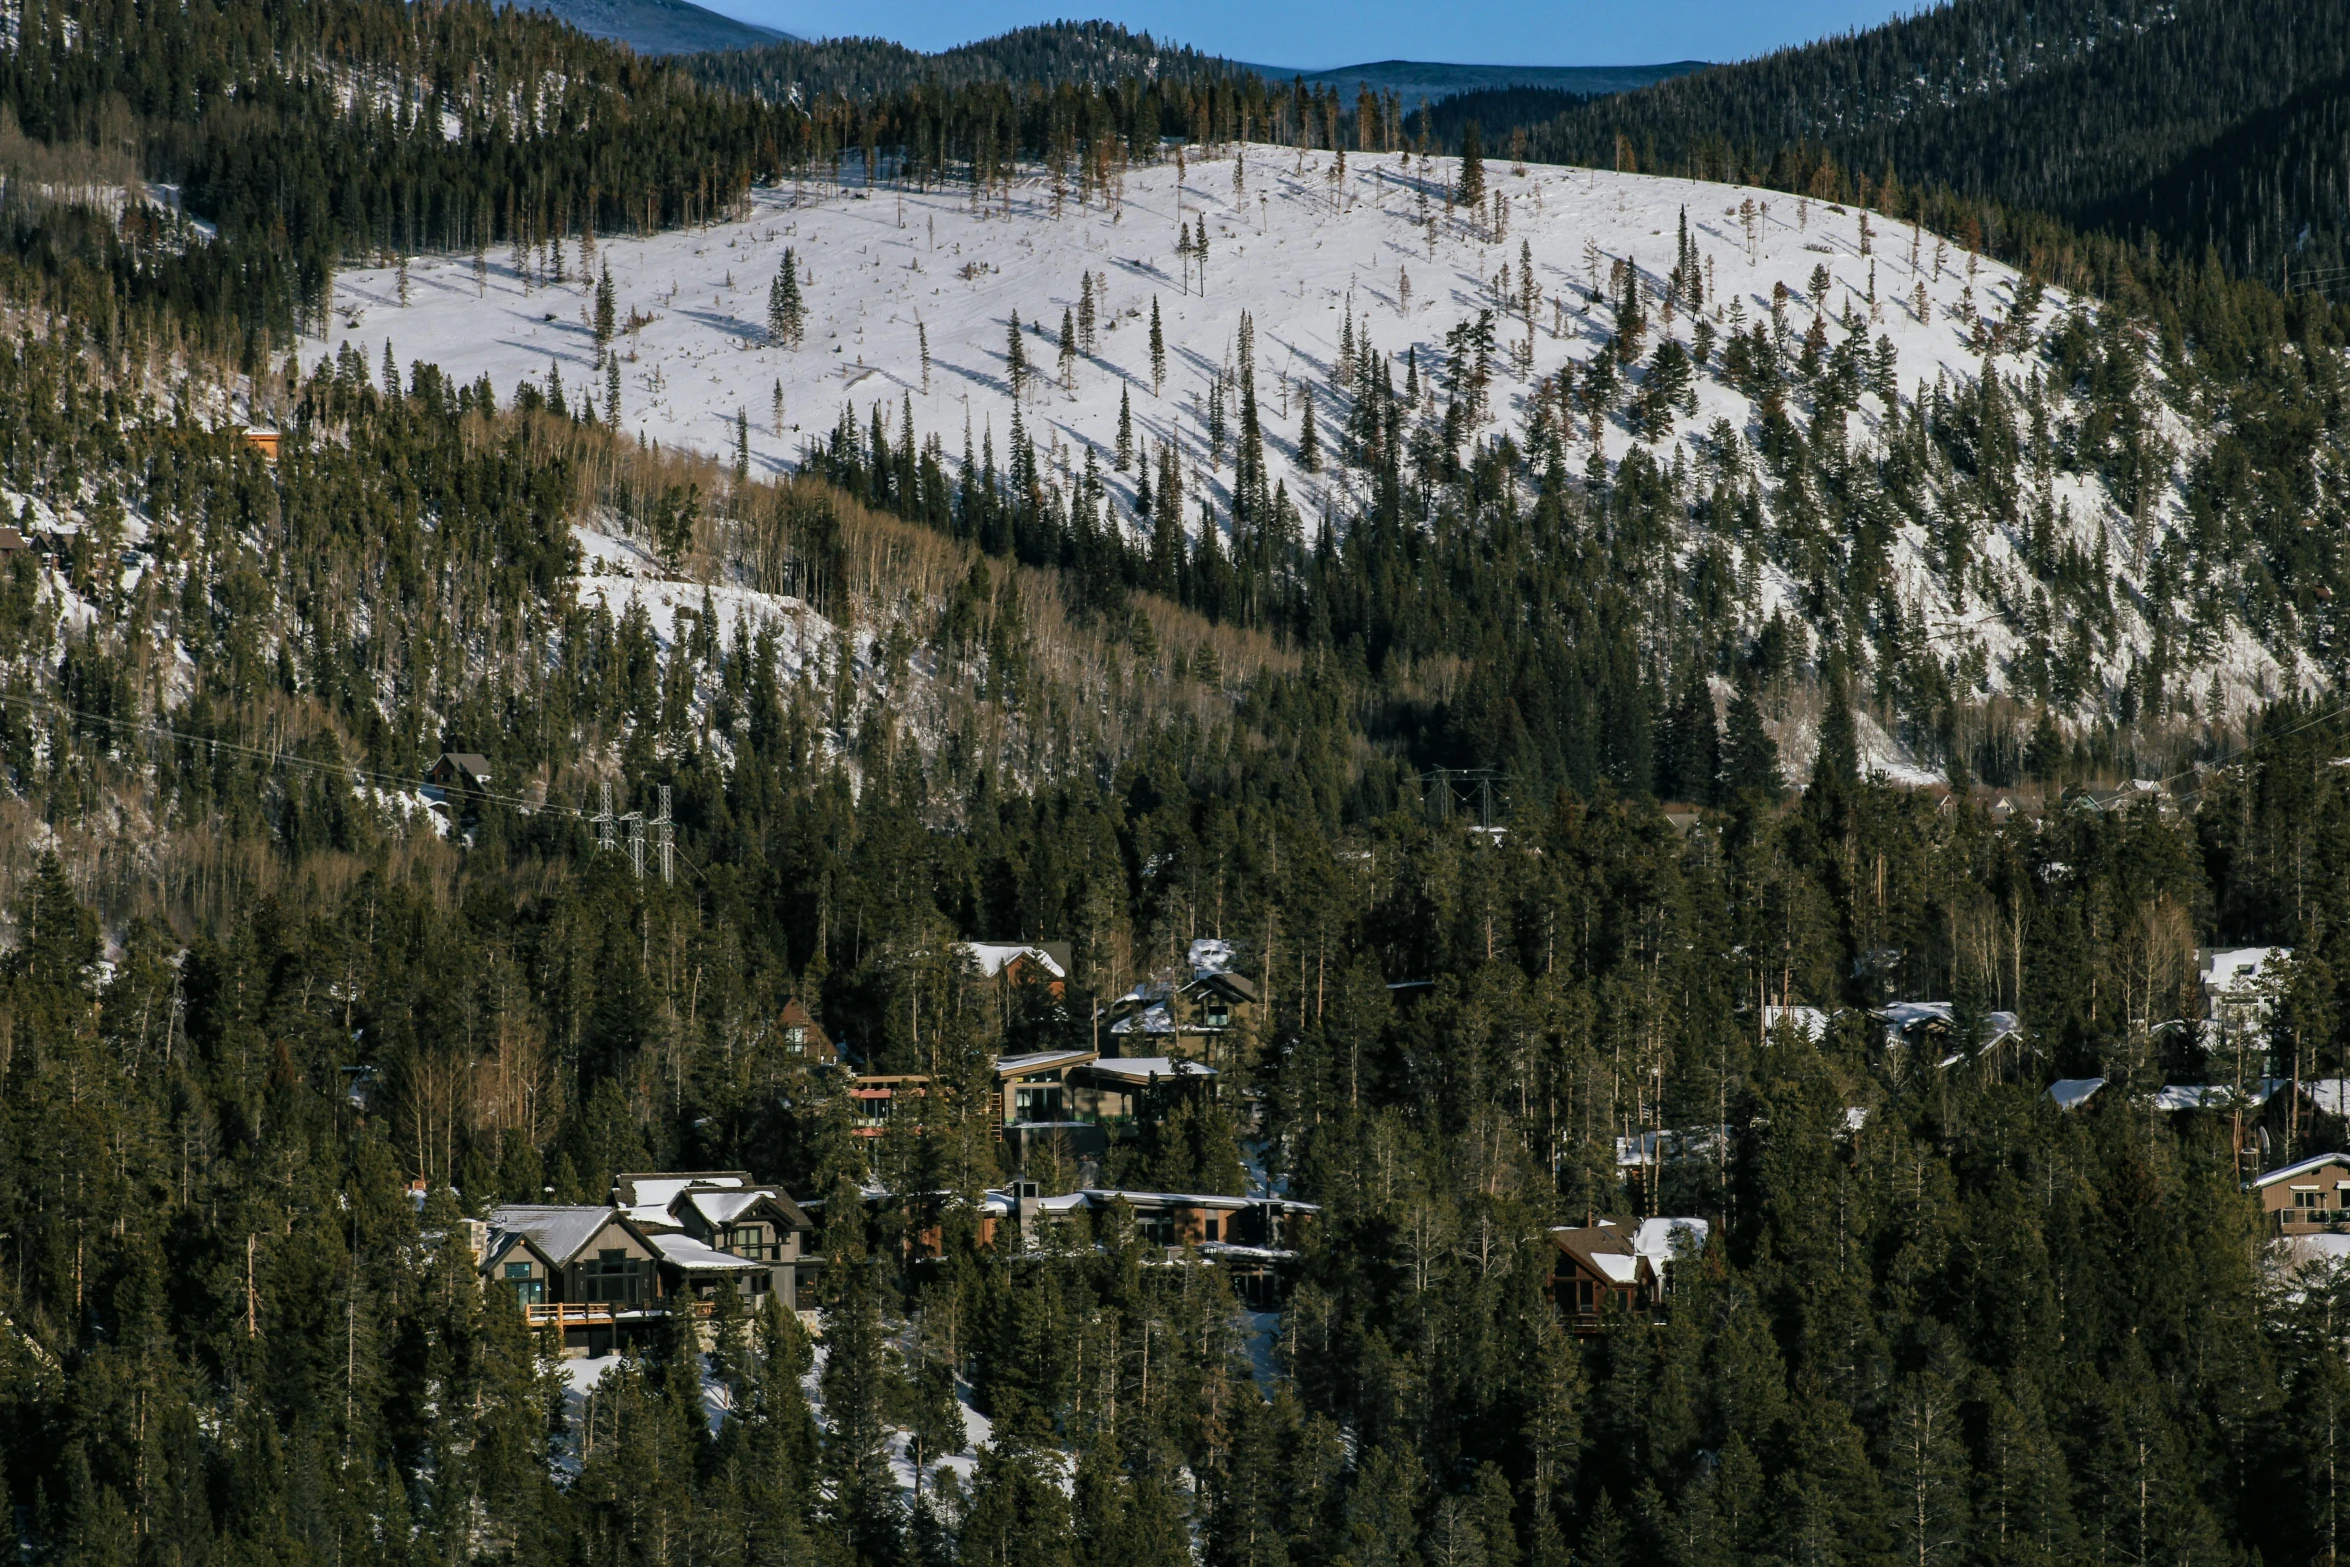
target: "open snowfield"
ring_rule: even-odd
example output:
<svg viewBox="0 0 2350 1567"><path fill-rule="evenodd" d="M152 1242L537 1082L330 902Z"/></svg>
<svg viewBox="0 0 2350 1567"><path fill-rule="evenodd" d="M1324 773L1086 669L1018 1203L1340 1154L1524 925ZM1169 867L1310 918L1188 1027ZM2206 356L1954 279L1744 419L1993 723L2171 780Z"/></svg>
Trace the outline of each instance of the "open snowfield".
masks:
<svg viewBox="0 0 2350 1567"><path fill-rule="evenodd" d="M1128 171L1122 203L1053 209L1048 185L1029 179L978 215L966 193L804 187L754 191L745 220L645 239L600 239L595 264L611 267L623 322L635 311L655 319L623 337L623 427L664 442L731 454L738 410L748 416L754 465L780 472L849 405L886 402L894 433L902 397L911 397L917 429L959 454L964 418L1003 437L1011 413L1006 344L1010 315L1020 315L1035 383L1024 414L1042 443L1112 451L1121 389L1132 398L1138 440L1175 439L1189 459L1206 456L1207 385L1234 362L1241 313L1252 313L1272 475L1306 498L1339 481L1294 471L1298 385L1314 384L1326 444L1337 436L1328 385L1348 304L1381 353L1433 365L1449 327L1493 307L1504 346L1526 335L1511 324L1521 243L1531 251L1538 287L1533 375L1589 358L1608 332L1607 267L1621 257L1660 291L1673 264L1680 211L1713 271L1717 319L1738 299L1748 321L1767 317L1775 284L1789 288L1798 331L1813 314L1812 270L1826 266L1831 327L1849 304L1897 348L1901 385L1977 373L1970 326L1951 313L1970 292L1965 260L1924 237L1913 273L1910 231L1874 218L1873 255L1861 254L1860 215L1779 193L1594 170L1489 165L1489 181L1509 202L1504 228L1443 211L1456 160L1353 157L1335 185L1329 155L1250 145L1231 155L1190 158L1180 186L1172 162ZM388 339L400 364L423 359L466 381L486 372L505 398L518 380L560 375L570 397L603 396L590 322L594 275L572 253L564 286L530 286L496 253L479 290L468 257L416 261L403 308L393 268L339 276L329 352L348 340L375 365ZM1089 271L1108 280L1102 330L1067 392L1054 379L1059 326ZM798 351L768 344L766 294L786 245L798 254L810 315ZM2013 296L2015 274L1985 261L1971 290L1977 308L1996 318ZM1743 422L1745 399L1706 382L1684 440L1723 414ZM1180 222L1209 220L1205 286L1176 248ZM1169 366L1162 394L1152 395L1146 319L1158 300ZM1495 413L1514 413L1531 379L1502 362ZM1751 251L1737 208L1749 199L1761 210ZM1605 435L1611 462L1637 438L1619 424ZM918 325L927 330L933 370L924 391ZM1918 321L1909 297L1924 282L1931 321ZM770 423L776 382L786 397L783 431Z"/></svg>
<svg viewBox="0 0 2350 1567"><path fill-rule="evenodd" d="M1343 335L1368 336L1403 385L1407 349L1426 375L1454 326L1492 309L1497 342L1487 435L1523 430L1533 381L1595 354L1612 328L1609 270L1621 258L1650 285L1649 332L1692 340L1695 322L1660 308L1685 209L1717 331L1769 318L1778 288L1794 336L1824 315L1831 344L1856 331L1890 345L1903 398L1938 380L1968 384L1989 364L2019 383L2037 362L2031 333L2012 334L2017 351L1986 360L1973 322L2006 320L2019 293L2016 273L1884 219L1776 192L1585 169L1487 167L1507 214L1445 210L1455 160L1351 156L1339 178L1332 155L1257 145L1127 170L1119 200L1057 203L1041 175L975 205L967 186L930 193L808 185L753 192L742 220L646 239L602 238L589 265L570 253L567 283L551 286L517 275L510 252L493 254L481 279L467 256L415 260L405 307L392 268L339 277L332 334L306 351L430 361L467 382L486 372L504 400L520 381L559 377L569 400L606 397L590 325L595 269L608 266L617 288L623 377L621 426L661 442L730 456L742 416L755 472L782 473L851 406L862 429L880 403L895 438L907 405L919 437L938 441L950 463L991 434L1001 462L1012 412L1006 341L1014 312L1024 325L1030 388L1021 413L1051 472L1069 479L1089 446L1128 516L1133 476L1111 472L1122 392L1131 402L1137 451L1176 442L1192 496L1227 511L1232 457L1212 466L1207 432L1210 383L1236 368L1243 312L1253 317L1257 385L1269 470L1310 518L1354 479L1333 461L1344 404L1331 385ZM1904 611L1952 668L1985 693L2008 687L2003 665L2025 646L2034 586L2013 538L1983 539L1975 581L1940 581L1923 528L1909 526L1896 553ZM2115 561L2121 627L2096 658L2113 680L2152 642L2133 606L2131 524L2097 483L2057 473L2046 489L2062 535ZM1651 448L1662 462L1704 457L1717 419L1748 432L1755 409L1712 369L1696 376L1697 412ZM2234 627L2209 654L2211 677L2236 700L2308 682ZM767 292L787 245L796 252L807 305L806 336L796 351L768 341ZM1056 365L1060 326L1091 274L1101 303L1098 337L1064 389ZM1754 621L1800 602L1800 587L1770 561L1735 543ZM1302 393L1311 388L1324 460L1317 475L1296 465ZM1155 299L1166 335L1166 381L1154 396L1147 327ZM1203 284L1177 233L1205 215L1210 237ZM1598 436L1611 465L1642 439L1619 415ZM1885 406L1870 394L1853 422L1853 440L1871 445ZM2071 303L2051 290L2034 316L2043 328ZM1529 326L1520 256L1531 257L1535 302ZM2176 523L2175 492L2151 520L2158 535ZM1575 463L1588 459L1593 432L1578 425Z"/></svg>

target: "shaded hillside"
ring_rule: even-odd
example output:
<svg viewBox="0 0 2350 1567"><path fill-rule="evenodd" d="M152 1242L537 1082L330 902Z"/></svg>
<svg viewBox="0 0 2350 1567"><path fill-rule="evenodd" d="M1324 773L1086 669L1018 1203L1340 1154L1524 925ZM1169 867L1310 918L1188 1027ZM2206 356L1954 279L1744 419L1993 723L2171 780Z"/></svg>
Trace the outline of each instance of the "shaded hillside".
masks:
<svg viewBox="0 0 2350 1567"><path fill-rule="evenodd" d="M737 20L684 0L526 0L521 8L547 14L594 38L626 44L641 55L666 55L749 48L791 40L791 35Z"/></svg>
<svg viewBox="0 0 2350 1567"><path fill-rule="evenodd" d="M2079 225L2111 225L2131 238L2149 230L2170 246L2213 247L2232 265L2279 281L2286 251L2303 238L2323 257L2339 247L2350 162L2334 102L2350 62L2350 10L2314 0L2193 0L2171 5L2129 0L1962 0L1919 17L1571 109L1531 138L1538 157L1722 176L1765 169L1784 148L1810 144L1853 173L1946 185L1967 195L2053 213Z"/></svg>

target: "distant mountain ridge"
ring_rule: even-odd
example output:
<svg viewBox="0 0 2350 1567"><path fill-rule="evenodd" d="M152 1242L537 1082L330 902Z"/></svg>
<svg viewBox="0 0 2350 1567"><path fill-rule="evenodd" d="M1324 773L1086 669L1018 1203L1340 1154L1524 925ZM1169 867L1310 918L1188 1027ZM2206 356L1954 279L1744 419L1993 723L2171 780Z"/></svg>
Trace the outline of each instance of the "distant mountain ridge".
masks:
<svg viewBox="0 0 2350 1567"><path fill-rule="evenodd" d="M1376 90L1396 93L1409 108L1423 98L1433 102L1461 92L1513 88L1544 88L1590 96L1629 92L1708 68L1708 61L1686 60L1660 64L1617 66L1550 66L1459 64L1392 59L1320 70L1308 70L1248 63L1238 67L1277 81L1300 77L1310 85L1333 85L1346 89L1364 83Z"/></svg>
<svg viewBox="0 0 2350 1567"><path fill-rule="evenodd" d="M1465 92L1534 87L1591 96L1631 91L1707 68L1701 60L1626 66L1518 66L1387 60L1316 71L1235 61L1102 21L1043 23L935 53L925 53L888 39L865 37L714 44L709 57L685 63L700 80L777 101L812 96L871 97L930 81L951 87L990 81L1034 81L1046 85L1102 85L1137 77L1166 81L1249 74L1285 84L1294 78L1349 94L1360 84L1398 97L1407 110ZM572 6L631 5L648 0L557 0Z"/></svg>
<svg viewBox="0 0 2350 1567"><path fill-rule="evenodd" d="M682 63L704 84L749 93L771 102L802 101L822 95L861 99L897 92L930 81L949 88L989 82L1036 82L1046 86L1107 84L1136 77L1175 80L1225 76L1250 69L1185 46L1163 44L1111 22L1043 23L935 53L923 53L891 40L874 37L786 41L704 54Z"/></svg>
<svg viewBox="0 0 2350 1567"><path fill-rule="evenodd" d="M626 44L640 55L663 56L746 49L796 40L791 35L734 19L685 0L520 0L520 8L548 15L593 38Z"/></svg>

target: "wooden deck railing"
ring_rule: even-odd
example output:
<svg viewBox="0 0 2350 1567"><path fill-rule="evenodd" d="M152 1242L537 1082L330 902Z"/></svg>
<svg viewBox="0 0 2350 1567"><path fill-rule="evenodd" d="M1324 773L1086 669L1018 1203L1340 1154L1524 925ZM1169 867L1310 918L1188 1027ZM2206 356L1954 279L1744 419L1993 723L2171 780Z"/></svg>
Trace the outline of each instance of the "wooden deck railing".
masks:
<svg viewBox="0 0 2350 1567"><path fill-rule="evenodd" d="M528 1325L535 1327L555 1326L559 1327L611 1325L623 1314L643 1316L668 1314L678 1309L681 1301L676 1297L665 1297L631 1305L617 1306L611 1303L575 1302L525 1304L522 1308ZM690 1304L691 1314L697 1317L710 1317L714 1311L714 1301L695 1297Z"/></svg>

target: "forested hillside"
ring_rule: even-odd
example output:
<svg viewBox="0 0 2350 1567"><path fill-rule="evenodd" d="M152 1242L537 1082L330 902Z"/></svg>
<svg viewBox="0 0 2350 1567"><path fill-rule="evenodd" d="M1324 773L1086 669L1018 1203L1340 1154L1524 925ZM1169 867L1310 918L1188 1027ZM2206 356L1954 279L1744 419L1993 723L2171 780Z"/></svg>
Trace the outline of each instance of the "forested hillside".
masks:
<svg viewBox="0 0 2350 1567"><path fill-rule="evenodd" d="M1137 511L1105 454L983 427L968 460L879 407L825 409L799 473L662 446L615 428L603 382L555 371L515 386L294 338L339 269L440 248L466 287L575 291L618 231L703 224L767 179L861 194L947 186L1008 233L1018 204L1109 199L1136 144L1190 132L1183 167L1266 126L1335 207L1337 153L1400 161L1398 106L1231 81L913 92L807 114L717 92L526 17L333 0L237 9L26 8L0 56L10 249L0 274L0 1080L0 1482L21 1558L76 1565L496 1563L1311 1567L2332 1561L2340 1539L2345 1274L2288 1270L2241 1180L2341 1141L2350 946L2350 722L2340 710L2342 315L2323 298L2123 249L1905 183L1862 211L1799 208L1797 246L1850 230L1965 298L1976 375L1887 387L1859 271L1731 316L1690 236L1658 223L1647 267L1588 258L1590 347L1506 408L1487 395L1538 301L1500 287L1450 298L1442 353L1374 354L1345 300L1346 357L1305 371L1349 505L1311 516L1265 478L1271 424L1254 369L1217 370L1233 486L1195 524L1174 459ZM1103 1173L1131 1187L1230 1193L1259 1178L1312 1205L1279 1299L1242 1303L1201 1247L1146 1245L1130 1223L982 1241L982 1191L1012 1174L988 1104L1000 1054L1098 1042L1096 1007L1175 965L1217 936L1261 1003L1209 1099L1119 1136ZM501 1201L601 1202L619 1171L747 1169L818 1215L814 1326L720 1290L705 1343L679 1311L623 1362L568 1360L474 1264L465 1227ZM1636 1212L1709 1220L1658 1310L1561 1311L1550 1227ZM1987 598L2012 585L2039 627L1998 703L1920 627L1900 561ZM2260 1026L2225 1058L2199 1044L2198 946L2276 943ZM847 1083L784 1026L793 997L868 1070L930 1078L925 1123L863 1138ZM1516 174L1414 158L1437 229L1482 264ZM2215 627L2244 626L2306 663L2312 695L2213 703ZM1068 942L1067 987L1005 1005L962 942ZM609 809L675 813L675 878L596 847ZM560 307L614 373L629 326L588 287ZM1893 1044L1867 1007L1947 1002L1935 1048ZM1946 783L1866 776L1875 731L1901 731ZM1801 585L1789 614L1742 617L1741 557ZM420 786L444 750L481 758L484 787L435 801ZM2125 620L2158 633L2110 683L2097 652ZM1681 444L1700 376L1729 421ZM2060 1112L2048 1082L2096 1076L2103 1091ZM2029 260L1994 294L1977 249Z"/></svg>
<svg viewBox="0 0 2350 1567"><path fill-rule="evenodd" d="M2208 247L2224 264L2282 287L2296 276L2330 282L2344 263L2343 198L2350 176L2336 122L2350 60L2350 16L2321 0L2057 0L1955 0L1899 22L1615 96L1569 112L1532 138L1536 157L1720 177L1765 169L1799 148L1807 175L1823 154L1848 177L1943 185L1975 198L2047 213L2198 258Z"/></svg>
<svg viewBox="0 0 2350 1567"><path fill-rule="evenodd" d="M1327 651L1255 676L1189 673L1212 697L1022 786L956 741L914 747L894 722L908 666L960 657L984 715L1029 713L1049 733L1083 718L950 598L925 642L779 682L770 637L695 617L669 645L567 591L564 519L647 478L576 423L408 376L394 398L355 364L282 395L292 437L274 469L234 437L121 393L120 369L36 319L0 359L0 464L34 520L78 486L88 504L54 575L18 556L5 603L9 877L0 1444L29 1549L58 1561L497 1558L1078 1562L1114 1554L1209 1562L1914 1560L1974 1539L1989 1560L2305 1558L2321 1551L2339 1500L2321 1446L2342 1363L2329 1293L2266 1284L2225 1115L2158 1115L2133 1095L2202 1066L2164 1021L2189 1004L2198 937L2301 944L2275 1047L2312 1077L2340 1070L2341 721L2277 711L2248 765L2211 774L2192 815L2064 810L2007 823L1858 778L1841 710L1799 806L1733 774L1724 812L1684 836L1640 792L1515 790L1500 839L1430 819L1412 783L1368 763L1357 715L1387 687ZM944 1266L910 1267L893 1238L913 1212L858 1200L856 1177L916 1195L993 1178L985 1130L956 1121L864 1154L841 1094L783 1046L772 1019L795 992L878 1064L966 1082L998 1050L1084 1037L1087 1008L1203 930L1236 940L1270 1005L1227 1106L1262 1105L1263 1157L1323 1208L1263 1379L1215 1272L1145 1265L1131 1238L1016 1257L949 1223ZM617 1168L738 1166L825 1198L824 1363L811 1413L799 1327L720 1314L709 1361L674 1337L576 1399L449 1232L496 1198L595 1195ZM1544 1226L1640 1203L1721 1221L1659 1327L1626 1316L1577 1341L1543 1301ZM1821 1041L1759 1032L1762 1001L1854 1005L1893 992L2022 1011L2028 1037L1945 1070L1846 1012ZM1019 932L1071 939L1078 981L1065 1007L1001 1023L958 965L957 936ZM682 869L674 889L595 852L573 803L617 772L623 806L675 785ZM439 742L485 747L503 784L464 842L440 835L400 781ZM994 1425L967 1483L936 1471L915 1500L888 1476L893 1428L951 1454L955 1380ZM1231 1179L1232 1123L1132 1150L1130 1180L1184 1186ZM1730 1136L1633 1195L1614 1139L1651 1128L1728 1126ZM804 499L798 549L872 558L875 527L847 501ZM2070 1118L2038 1095L2047 1076L2097 1072L2115 1086ZM704 473L723 520L785 503ZM845 623L864 584L810 588ZM1407 1010L1390 980L1434 982Z"/></svg>
<svg viewBox="0 0 2350 1567"><path fill-rule="evenodd" d="M1020 28L991 38L926 55L881 37L785 42L758 48L700 55L684 63L699 80L771 101L810 105L823 96L856 100L901 94L918 87L956 89L983 84L1104 87L1134 83L1170 84L1244 74L1251 70L1181 45L1165 45L1110 22L1053 22Z"/></svg>

